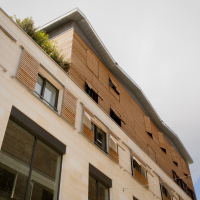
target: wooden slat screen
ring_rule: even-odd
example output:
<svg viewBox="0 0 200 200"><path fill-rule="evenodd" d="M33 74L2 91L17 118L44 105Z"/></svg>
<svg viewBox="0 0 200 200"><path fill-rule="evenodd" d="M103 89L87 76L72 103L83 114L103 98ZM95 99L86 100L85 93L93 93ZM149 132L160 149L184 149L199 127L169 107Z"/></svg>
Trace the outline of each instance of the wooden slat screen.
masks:
<svg viewBox="0 0 200 200"><path fill-rule="evenodd" d="M62 116L67 120L73 125L75 126L76 113L77 99L76 97L65 88L64 91L63 103L62 108Z"/></svg>
<svg viewBox="0 0 200 200"><path fill-rule="evenodd" d="M162 133L160 132L158 132L159 143L161 148L166 149L165 143L165 139Z"/></svg>
<svg viewBox="0 0 200 200"><path fill-rule="evenodd" d="M94 141L94 132L90 129L84 124L83 125L83 134L89 138L93 143Z"/></svg>
<svg viewBox="0 0 200 200"><path fill-rule="evenodd" d="M39 183L38 185L35 181L33 184L33 189L32 193L31 200L42 200L42 196L43 188Z"/></svg>
<svg viewBox="0 0 200 200"><path fill-rule="evenodd" d="M115 151L110 147L109 150L110 157L114 159L118 164L119 162L119 156L117 152Z"/></svg>
<svg viewBox="0 0 200 200"><path fill-rule="evenodd" d="M133 157L134 157L141 163L145 166L146 166L146 164L136 153L132 151Z"/></svg>
<svg viewBox="0 0 200 200"><path fill-rule="evenodd" d="M94 115L88 108L84 106L84 111L85 111L92 117L94 117Z"/></svg>
<svg viewBox="0 0 200 200"><path fill-rule="evenodd" d="M170 150L172 161L177 162L175 163L179 163L177 161L177 159L176 151L173 146L170 146Z"/></svg>
<svg viewBox="0 0 200 200"><path fill-rule="evenodd" d="M144 116L144 119L146 132L152 133L151 126L150 118L146 116Z"/></svg>
<svg viewBox="0 0 200 200"><path fill-rule="evenodd" d="M25 196L27 182L28 178L20 174L18 174L15 188L14 195L14 199L19 200L24 200Z"/></svg>
<svg viewBox="0 0 200 200"><path fill-rule="evenodd" d="M185 161L181 158L181 164L183 172L183 173L188 175L189 173L189 172L186 166L187 165Z"/></svg>
<svg viewBox="0 0 200 200"><path fill-rule="evenodd" d="M139 172L135 169L134 170L134 177L140 181L141 183L147 187L150 187L148 186L148 182L147 178L146 178Z"/></svg>
<svg viewBox="0 0 200 200"><path fill-rule="evenodd" d="M163 195L163 200L170 200L164 193Z"/></svg>
<svg viewBox="0 0 200 200"><path fill-rule="evenodd" d="M23 83L31 90L34 92L37 79L40 63L32 56L25 50L24 49L23 53L19 68L17 74L17 78Z"/></svg>
<svg viewBox="0 0 200 200"><path fill-rule="evenodd" d="M93 54L92 51L91 52L88 48L87 53L87 66L92 70L94 74L98 77L99 69L99 65L98 61Z"/></svg>
<svg viewBox="0 0 200 200"><path fill-rule="evenodd" d="M109 131L110 135L111 135L117 140L119 140L118 136L113 132L110 130Z"/></svg>
<svg viewBox="0 0 200 200"><path fill-rule="evenodd" d="M31 162L32 153L34 142L34 137L29 133L14 122L10 120L9 120L6 131L3 141L2 146L2 150L10 154L24 162L30 164Z"/></svg>

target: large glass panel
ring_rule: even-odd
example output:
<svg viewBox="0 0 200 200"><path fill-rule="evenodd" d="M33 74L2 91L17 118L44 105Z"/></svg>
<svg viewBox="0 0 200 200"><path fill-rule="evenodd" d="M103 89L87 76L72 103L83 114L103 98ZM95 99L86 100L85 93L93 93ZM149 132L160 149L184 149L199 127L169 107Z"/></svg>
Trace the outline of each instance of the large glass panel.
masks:
<svg viewBox="0 0 200 200"><path fill-rule="evenodd" d="M108 194L108 188L103 185L102 184L98 182L98 200L109 200L109 194L108 196L109 192Z"/></svg>
<svg viewBox="0 0 200 200"><path fill-rule="evenodd" d="M37 199L46 200L55 200L57 199L58 191L58 187L60 171L61 159L61 155L60 155L49 147L43 143L41 141L37 140L34 159L33 163L33 167L31 179L31 187L29 192L30 198L32 200L39 200Z"/></svg>
<svg viewBox="0 0 200 200"><path fill-rule="evenodd" d="M36 84L35 88L35 92L39 94L40 95L41 95L43 83L44 82L42 78L39 76L38 75Z"/></svg>
<svg viewBox="0 0 200 200"><path fill-rule="evenodd" d="M104 150L106 150L106 135L102 130L97 127L96 128L96 143Z"/></svg>
<svg viewBox="0 0 200 200"><path fill-rule="evenodd" d="M29 173L32 154L34 143L34 137L24 129L15 123L13 121L9 120L5 134L0 153L0 199L11 199L24 200Z"/></svg>
<svg viewBox="0 0 200 200"><path fill-rule="evenodd" d="M47 82L46 85L44 93L44 99L48 102L54 107L55 106L56 96L56 89L53 87Z"/></svg>
<svg viewBox="0 0 200 200"><path fill-rule="evenodd" d="M88 199L91 200L98 200L96 199L97 193L96 180L90 176L89 179L89 186Z"/></svg>

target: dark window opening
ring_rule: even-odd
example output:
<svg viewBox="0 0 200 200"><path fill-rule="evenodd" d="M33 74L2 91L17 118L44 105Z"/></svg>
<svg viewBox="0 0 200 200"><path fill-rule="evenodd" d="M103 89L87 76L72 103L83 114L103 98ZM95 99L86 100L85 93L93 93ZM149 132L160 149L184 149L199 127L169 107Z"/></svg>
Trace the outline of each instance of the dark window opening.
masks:
<svg viewBox="0 0 200 200"><path fill-rule="evenodd" d="M104 151L107 153L106 142L106 133L95 125L96 124L92 123L92 129L94 133L94 136L95 144L99 147Z"/></svg>
<svg viewBox="0 0 200 200"><path fill-rule="evenodd" d="M137 198L133 196L133 200L139 200Z"/></svg>
<svg viewBox="0 0 200 200"><path fill-rule="evenodd" d="M35 92L41 99L55 110L57 111L58 94L59 91L45 78L44 78L40 75L38 75L36 84L35 88Z"/></svg>
<svg viewBox="0 0 200 200"><path fill-rule="evenodd" d="M116 115L112 109L110 109L110 115L113 120L121 127L121 119Z"/></svg>
<svg viewBox="0 0 200 200"><path fill-rule="evenodd" d="M162 187L162 191L164 195L170 199L171 199L171 196L167 189L163 186Z"/></svg>
<svg viewBox="0 0 200 200"><path fill-rule="evenodd" d="M112 82L110 78L109 79L109 84L112 89L119 95L119 92L118 92L116 87Z"/></svg>
<svg viewBox="0 0 200 200"><path fill-rule="evenodd" d="M161 147L162 151L165 153L166 153L166 149L165 149Z"/></svg>
<svg viewBox="0 0 200 200"><path fill-rule="evenodd" d="M42 199L43 200L53 200L53 193L50 192L46 190L43 190Z"/></svg>
<svg viewBox="0 0 200 200"><path fill-rule="evenodd" d="M98 104L98 94L93 90L89 87L87 83L85 83L85 90L88 95Z"/></svg>
<svg viewBox="0 0 200 200"><path fill-rule="evenodd" d="M133 168L135 169L141 174L145 177L146 177L146 171L137 163L139 162L135 162L137 161L133 159Z"/></svg>
<svg viewBox="0 0 200 200"><path fill-rule="evenodd" d="M176 166L178 166L178 163L174 161L173 161Z"/></svg>
<svg viewBox="0 0 200 200"><path fill-rule="evenodd" d="M89 187L88 196L88 200L109 200L109 189L105 186L95 179L93 177L89 176Z"/></svg>
<svg viewBox="0 0 200 200"><path fill-rule="evenodd" d="M152 133L148 132L147 132L150 137L153 138L153 137Z"/></svg>
<svg viewBox="0 0 200 200"><path fill-rule="evenodd" d="M184 173L184 174L188 179L188 175Z"/></svg>

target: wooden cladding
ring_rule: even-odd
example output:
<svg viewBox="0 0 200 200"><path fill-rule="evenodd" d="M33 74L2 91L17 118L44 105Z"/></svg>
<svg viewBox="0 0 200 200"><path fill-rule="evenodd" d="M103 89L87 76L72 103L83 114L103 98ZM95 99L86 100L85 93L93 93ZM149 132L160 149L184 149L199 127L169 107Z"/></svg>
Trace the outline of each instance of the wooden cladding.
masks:
<svg viewBox="0 0 200 200"><path fill-rule="evenodd" d="M158 136L159 140L160 148L166 149L165 143L165 139L162 133L160 132L158 132Z"/></svg>
<svg viewBox="0 0 200 200"><path fill-rule="evenodd" d="M152 133L151 122L149 117L145 116L144 115L145 128L146 132L151 133Z"/></svg>
<svg viewBox="0 0 200 200"><path fill-rule="evenodd" d="M149 186L148 187L148 182L147 178L146 178L139 172L135 169L134 168L134 172L132 173L134 173L134 177L139 180L142 184L148 188Z"/></svg>
<svg viewBox="0 0 200 200"><path fill-rule="evenodd" d="M115 151L110 147L109 149L109 153L110 157L116 161L118 164L119 162L119 156L117 152Z"/></svg>
<svg viewBox="0 0 200 200"><path fill-rule="evenodd" d="M83 134L89 138L93 143L94 141L94 132L90 129L83 123Z"/></svg>
<svg viewBox="0 0 200 200"><path fill-rule="evenodd" d="M184 174L188 175L189 174L189 170L187 165L185 161L181 158L181 163L182 169Z"/></svg>
<svg viewBox="0 0 200 200"><path fill-rule="evenodd" d="M172 161L178 163L176 151L173 146L170 146L170 150Z"/></svg>
<svg viewBox="0 0 200 200"><path fill-rule="evenodd" d="M17 74L17 78L23 83L32 91L34 91L36 83L39 70L40 64L38 61L25 50L24 49L23 53L19 68Z"/></svg>
<svg viewBox="0 0 200 200"><path fill-rule="evenodd" d="M172 200L170 199L164 194L163 195L163 200Z"/></svg>
<svg viewBox="0 0 200 200"><path fill-rule="evenodd" d="M91 68L91 72L92 70L93 72L98 78L99 70L99 63L95 56L93 52L88 49L87 52L87 65L90 70Z"/></svg>
<svg viewBox="0 0 200 200"><path fill-rule="evenodd" d="M77 102L77 98L65 88L64 91L63 103L62 108L62 116L67 120L73 125L75 126L76 112Z"/></svg>

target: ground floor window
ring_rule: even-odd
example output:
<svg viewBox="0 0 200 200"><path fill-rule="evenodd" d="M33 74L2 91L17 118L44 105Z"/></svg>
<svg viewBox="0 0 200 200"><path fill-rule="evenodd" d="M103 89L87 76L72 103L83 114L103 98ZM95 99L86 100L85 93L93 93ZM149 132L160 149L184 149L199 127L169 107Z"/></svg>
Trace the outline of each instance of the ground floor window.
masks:
<svg viewBox="0 0 200 200"><path fill-rule="evenodd" d="M60 175L61 155L60 155L49 147L43 143L13 121L9 120L3 141L0 153L0 199L7 200L15 199L20 200L28 199L35 200L56 200L58 196L58 188Z"/></svg>
<svg viewBox="0 0 200 200"><path fill-rule="evenodd" d="M108 188L95 179L93 177L89 176L89 185L88 200L109 200L109 188Z"/></svg>

